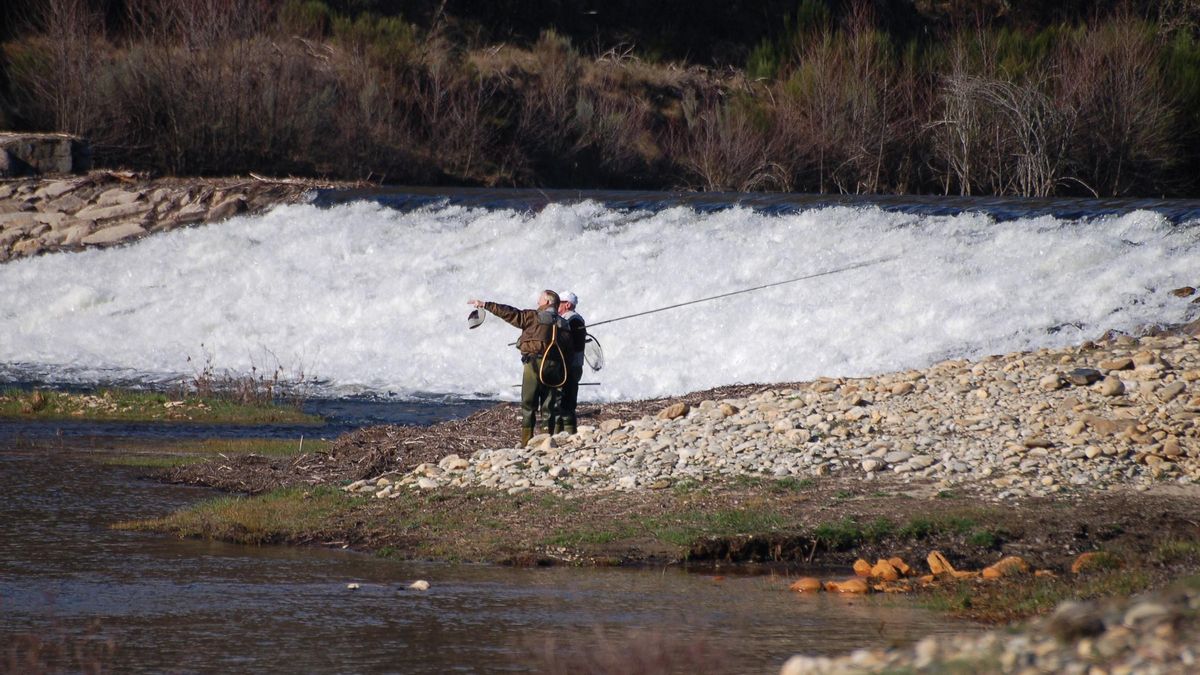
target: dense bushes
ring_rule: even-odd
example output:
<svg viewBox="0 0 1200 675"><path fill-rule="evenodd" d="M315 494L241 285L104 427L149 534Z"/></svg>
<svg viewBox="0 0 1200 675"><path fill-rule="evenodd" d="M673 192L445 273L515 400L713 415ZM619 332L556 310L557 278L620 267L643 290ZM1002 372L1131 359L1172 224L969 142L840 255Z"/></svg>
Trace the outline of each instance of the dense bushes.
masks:
<svg viewBox="0 0 1200 675"><path fill-rule="evenodd" d="M1195 194L1200 177L1200 45L1181 11L1153 23L1127 14L1049 27L974 24L969 29L935 30L922 39L894 16L883 22L862 3L844 6L805 0L748 54L745 71L646 61L631 48L587 54L561 33L549 29L525 47L464 41L461 22L426 13L420 27L401 16L351 10L385 3L241 0L124 0L119 29L85 0L46 0L36 29L2 45L7 93L1 116L26 128L72 131L92 138L98 163L131 165L170 173L298 173L399 182L846 192L929 192L958 194L1127 195Z"/></svg>

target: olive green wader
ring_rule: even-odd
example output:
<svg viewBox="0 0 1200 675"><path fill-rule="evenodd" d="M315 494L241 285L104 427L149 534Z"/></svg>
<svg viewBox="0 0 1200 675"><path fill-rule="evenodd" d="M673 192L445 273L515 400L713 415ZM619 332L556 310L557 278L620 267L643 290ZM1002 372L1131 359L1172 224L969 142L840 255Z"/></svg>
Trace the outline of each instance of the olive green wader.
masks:
<svg viewBox="0 0 1200 675"><path fill-rule="evenodd" d="M521 445L525 445L533 435L538 411L541 410L543 422L542 429L547 433L554 433L559 413L561 388L549 386L543 382L555 383L563 381L563 365L559 360L546 359L543 368L542 357L529 357L524 359L521 393L522 432ZM539 369L542 375L539 379Z"/></svg>
<svg viewBox="0 0 1200 675"><path fill-rule="evenodd" d="M583 364L578 365L572 365L568 367L568 379L561 392L559 411L556 417L556 432L564 431L570 434L577 434L577 421L576 410L579 386L583 373Z"/></svg>

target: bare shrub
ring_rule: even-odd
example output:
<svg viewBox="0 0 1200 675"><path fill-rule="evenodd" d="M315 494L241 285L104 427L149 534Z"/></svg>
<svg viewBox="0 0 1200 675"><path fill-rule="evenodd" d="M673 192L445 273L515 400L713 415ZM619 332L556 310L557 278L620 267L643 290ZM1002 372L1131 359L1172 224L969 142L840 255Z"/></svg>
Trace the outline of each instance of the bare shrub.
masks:
<svg viewBox="0 0 1200 675"><path fill-rule="evenodd" d="M692 99L684 102L686 126L669 137L672 158L707 191L748 191L756 189L787 188L787 177L778 165L772 161L771 125L764 118L755 124L752 104L745 102L696 101Z"/></svg>
<svg viewBox="0 0 1200 675"><path fill-rule="evenodd" d="M966 64L965 49L961 41L955 44L951 72L942 79L940 91L941 117L930 124L934 137L933 147L934 157L942 164L943 191L948 194L955 190L962 195L972 195L988 170L984 169L986 153L996 151L987 145L992 138L988 131L990 126L986 110L976 94L974 85L979 79L970 72Z"/></svg>
<svg viewBox="0 0 1200 675"><path fill-rule="evenodd" d="M936 164L941 168L943 191L964 194L1015 194L1029 196L1052 196L1071 180L1069 150L1077 119L1076 111L1051 96L1055 64L1047 59L1016 63L1022 74L1019 78L1006 71L994 34L982 29L959 37L953 46L948 73L941 79L939 92L940 116L929 125L934 138L933 151Z"/></svg>
<svg viewBox="0 0 1200 675"><path fill-rule="evenodd" d="M1159 193L1163 190L1176 154L1176 142L1171 136L1174 116L1161 68L1161 45L1152 27L1137 19L1122 17L1079 32L1064 55L1058 95L1063 104L1078 111L1079 123L1071 150L1075 173L1097 193L1116 196Z"/></svg>
<svg viewBox="0 0 1200 675"><path fill-rule="evenodd" d="M213 355L205 350L204 362L196 366L193 374L178 381L171 394L180 399L193 396L205 399L225 401L246 406L267 406L283 401L298 409L309 399L311 381L305 374L303 366L299 366L292 372L287 372L277 359L269 374L252 364L250 373L240 374L225 370L218 370L213 363ZM190 355L187 360L192 363Z"/></svg>
<svg viewBox="0 0 1200 675"><path fill-rule="evenodd" d="M654 140L649 131L650 103L624 86L626 61L603 56L590 66L591 76L586 78L577 99L574 118L579 136L578 144L581 149L594 151L599 159L601 167L615 174L627 173L644 169L648 159L659 154Z"/></svg>
<svg viewBox="0 0 1200 675"><path fill-rule="evenodd" d="M856 12L840 32L828 29L806 42L786 83L778 89L779 133L786 149L783 161L794 173L798 183L812 185L821 192L834 190L846 193L876 192L907 179L899 177L898 168L911 164L903 159L904 151L913 136L913 94L903 91L902 84L914 82L901 68L893 46L886 35L872 27L870 16L864 9Z"/></svg>
<svg viewBox="0 0 1200 675"><path fill-rule="evenodd" d="M265 28L275 21L274 3L269 0L126 0L127 13L135 35L144 40L181 45L187 50L212 50L227 46L231 40L246 39L262 34Z"/></svg>
<svg viewBox="0 0 1200 675"><path fill-rule="evenodd" d="M98 73L103 67L100 46L102 39L102 16L85 0L46 0L35 20L42 28L41 35L13 46L9 51L10 63L9 70L17 95L17 107L35 127L43 130L60 131L86 135L95 130L95 85Z"/></svg>
<svg viewBox="0 0 1200 675"><path fill-rule="evenodd" d="M329 126L330 104L337 94L332 74L313 60L298 45L278 44L263 38L230 41L223 49L187 51L175 47L144 44L133 48L113 71L104 107L109 117L109 124L123 140L124 147L109 152L145 163L158 164L173 172L226 173L264 165L299 168L310 166L308 153L321 147L322 134Z"/></svg>
<svg viewBox="0 0 1200 675"><path fill-rule="evenodd" d="M418 112L421 133L429 149L431 160L445 171L465 177L477 172L493 153L499 141L499 130L493 116L499 105L497 94L497 81L479 74L464 52L441 38L425 40L420 69L415 69L410 75L413 104Z"/></svg>
<svg viewBox="0 0 1200 675"><path fill-rule="evenodd" d="M543 32L533 49L534 69L522 88L516 138L518 145L528 148L542 160L559 163L569 161L574 154L577 139L575 119L577 96L582 67L580 57L568 40L550 30Z"/></svg>

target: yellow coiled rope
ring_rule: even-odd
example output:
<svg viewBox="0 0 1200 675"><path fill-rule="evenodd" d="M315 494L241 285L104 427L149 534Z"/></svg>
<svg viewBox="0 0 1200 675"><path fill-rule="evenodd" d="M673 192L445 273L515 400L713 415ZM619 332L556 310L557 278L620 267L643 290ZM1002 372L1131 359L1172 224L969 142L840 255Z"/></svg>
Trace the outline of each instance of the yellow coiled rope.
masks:
<svg viewBox="0 0 1200 675"><path fill-rule="evenodd" d="M552 326L552 334L550 343L547 346L542 356L538 371L538 377L540 382L545 386L556 388L564 386L569 376L566 362L565 355L557 339L557 321ZM552 348L557 349L562 366L563 376L561 382L554 384L546 382L543 374L546 358L549 354Z"/></svg>

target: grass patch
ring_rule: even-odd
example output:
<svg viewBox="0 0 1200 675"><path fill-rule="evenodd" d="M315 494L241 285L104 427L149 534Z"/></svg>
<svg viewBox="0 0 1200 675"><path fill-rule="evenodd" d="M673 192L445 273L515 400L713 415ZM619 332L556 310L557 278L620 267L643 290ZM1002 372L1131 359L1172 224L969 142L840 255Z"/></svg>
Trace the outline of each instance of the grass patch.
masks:
<svg viewBox="0 0 1200 675"><path fill-rule="evenodd" d="M1158 545L1153 552L1153 558L1162 564L1174 564L1200 561L1200 541L1192 540L1169 540Z"/></svg>
<svg viewBox="0 0 1200 675"><path fill-rule="evenodd" d="M818 525L813 532L813 537L827 549L837 551L851 549L867 543L875 543L895 533L895 524L887 518L880 517L863 526L854 518L846 518L839 521Z"/></svg>
<svg viewBox="0 0 1200 675"><path fill-rule="evenodd" d="M789 477L768 482L767 487L768 491L775 494L783 494L808 490L812 488L816 485L816 481L811 478L798 478Z"/></svg>
<svg viewBox="0 0 1200 675"><path fill-rule="evenodd" d="M556 529L554 533L542 541L544 545L576 547L602 546L618 542L651 540L684 551L703 539L766 534L779 531L785 524L785 519L776 512L763 508L720 509L709 512L690 510L660 515L640 515L632 514L596 521L573 521ZM562 513L561 509L556 509L555 513Z"/></svg>
<svg viewBox="0 0 1200 675"><path fill-rule="evenodd" d="M115 529L142 531L168 531L183 537L209 538L246 544L260 544L308 541L326 528L332 518L350 511L366 499L349 497L339 490L329 487L285 488L255 497L222 497L205 502L162 518L118 523Z"/></svg>
<svg viewBox="0 0 1200 675"><path fill-rule="evenodd" d="M225 424L320 424L324 421L319 417L302 412L298 407L266 402L242 403L217 396L176 398L163 393L112 389L105 389L89 394L71 393L42 390L29 391L9 389L0 394L0 418L33 419L41 420L74 419L96 421L139 421L194 422Z"/></svg>
<svg viewBox="0 0 1200 675"><path fill-rule="evenodd" d="M688 478L676 482L670 487L673 493L681 496L704 490L703 484L696 480Z"/></svg>
<svg viewBox="0 0 1200 675"><path fill-rule="evenodd" d="M102 461L103 464L151 469L160 469L173 468L201 463L207 461L206 457L191 455L166 455L144 454L128 454L114 456L106 458Z"/></svg>
<svg viewBox="0 0 1200 675"><path fill-rule="evenodd" d="M1141 570L1106 570L1085 576L1068 578L1030 577L1019 582L983 583L966 581L935 586L918 603L925 608L959 615L976 620L1003 622L1046 614L1066 600L1088 600L1113 597L1125 597L1147 590L1153 584L1150 574Z"/></svg>
<svg viewBox="0 0 1200 675"><path fill-rule="evenodd" d="M922 540L945 534L965 536L970 544L986 548L994 548L1001 540L1001 534L982 527L976 519L960 516L941 516L929 517L917 516L902 524L897 524L886 517L878 517L864 524L852 517L833 522L823 523L814 529L813 535L827 550L840 551L849 550L865 544L875 544L889 538L904 540Z"/></svg>
<svg viewBox="0 0 1200 675"><path fill-rule="evenodd" d="M687 548L703 538L721 538L754 534L765 534L777 531L785 524L779 513L757 509L723 509L710 512L687 511L666 517L644 517L639 521L647 535L673 546Z"/></svg>
<svg viewBox="0 0 1200 675"><path fill-rule="evenodd" d="M310 452L320 452L330 447L327 440L253 439L205 439L194 441L181 441L161 450L152 450L144 453L113 456L105 459L104 464L149 468L172 468L200 463L219 456L240 455L259 455L271 457L288 457Z"/></svg>
<svg viewBox="0 0 1200 675"><path fill-rule="evenodd" d="M974 546L982 548L991 549L996 548L1002 541L1000 536L996 533L987 529L974 532L968 537L968 543Z"/></svg>
<svg viewBox="0 0 1200 675"><path fill-rule="evenodd" d="M295 456L303 453L324 451L330 446L329 441L321 439L242 439L208 439L180 443L176 448L180 452L203 454L254 454L278 457Z"/></svg>

